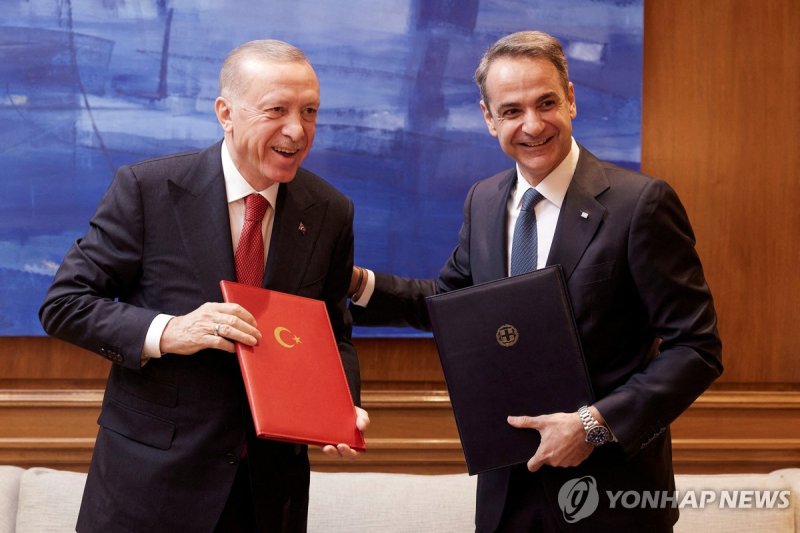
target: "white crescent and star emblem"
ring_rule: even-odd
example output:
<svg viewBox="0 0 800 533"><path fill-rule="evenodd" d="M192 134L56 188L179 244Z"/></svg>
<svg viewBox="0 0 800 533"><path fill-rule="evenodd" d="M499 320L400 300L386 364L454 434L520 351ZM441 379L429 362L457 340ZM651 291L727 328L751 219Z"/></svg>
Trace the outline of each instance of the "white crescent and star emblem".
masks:
<svg viewBox="0 0 800 533"><path fill-rule="evenodd" d="M297 336L293 334L287 327L279 326L274 329L274 337L277 343L281 346L285 348L290 349L301 343L301 339ZM286 340L285 341L282 335L286 331L291 337L288 343Z"/></svg>

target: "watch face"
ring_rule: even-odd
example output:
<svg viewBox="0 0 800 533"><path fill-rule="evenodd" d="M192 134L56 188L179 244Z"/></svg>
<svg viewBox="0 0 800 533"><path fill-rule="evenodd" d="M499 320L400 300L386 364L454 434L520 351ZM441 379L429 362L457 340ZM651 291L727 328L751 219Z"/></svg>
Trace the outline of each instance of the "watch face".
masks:
<svg viewBox="0 0 800 533"><path fill-rule="evenodd" d="M608 429L603 426L595 426L588 431L585 439L587 443L593 446L599 446L608 442L610 434Z"/></svg>

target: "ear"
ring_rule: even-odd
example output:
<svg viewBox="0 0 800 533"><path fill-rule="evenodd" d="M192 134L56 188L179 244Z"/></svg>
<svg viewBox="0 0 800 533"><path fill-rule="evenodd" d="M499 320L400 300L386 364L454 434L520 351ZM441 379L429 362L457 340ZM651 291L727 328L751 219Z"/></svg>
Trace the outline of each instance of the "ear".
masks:
<svg viewBox="0 0 800 533"><path fill-rule="evenodd" d="M569 107L570 115L571 119L575 119L577 115L577 109L574 88L573 82L569 82L568 87L567 98L569 103Z"/></svg>
<svg viewBox="0 0 800 533"><path fill-rule="evenodd" d="M230 103L226 98L219 96L215 101L214 107L217 118L225 133L229 133L233 127L231 113L232 115L232 108Z"/></svg>
<svg viewBox="0 0 800 533"><path fill-rule="evenodd" d="M480 105L483 115L485 121L490 134L495 137L498 135L492 115L490 109L486 105L483 99L480 100Z"/></svg>

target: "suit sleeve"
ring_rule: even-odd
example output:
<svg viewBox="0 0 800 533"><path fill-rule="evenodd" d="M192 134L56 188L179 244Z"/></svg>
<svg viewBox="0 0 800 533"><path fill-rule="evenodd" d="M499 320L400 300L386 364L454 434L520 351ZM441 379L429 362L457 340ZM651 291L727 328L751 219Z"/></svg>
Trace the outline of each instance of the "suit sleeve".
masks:
<svg viewBox="0 0 800 533"><path fill-rule="evenodd" d="M346 218L338 235L324 290L324 298L333 330L337 343L350 390L355 405L360 405L360 370L355 348L352 342L352 319L347 310L347 292L353 267L354 249L354 239L353 226L354 210L352 202L348 200Z"/></svg>
<svg viewBox="0 0 800 533"><path fill-rule="evenodd" d="M657 354L623 384L595 404L629 455L644 447L667 428L722 372L721 345L712 297L704 276L700 260L694 248L695 239L686 213L673 189L663 181L653 180L645 188L638 201L629 231L628 260L631 275L647 314L647 318L654 335L661 340Z"/></svg>
<svg viewBox="0 0 800 533"><path fill-rule="evenodd" d="M39 312L40 319L45 331L49 334L99 354L115 363L133 369L140 369L142 349L147 329L157 313L121 301L137 281L141 267L143 228L143 208L142 197L134 175L129 167L121 167L90 223L90 227L86 235L74 243L59 268Z"/></svg>

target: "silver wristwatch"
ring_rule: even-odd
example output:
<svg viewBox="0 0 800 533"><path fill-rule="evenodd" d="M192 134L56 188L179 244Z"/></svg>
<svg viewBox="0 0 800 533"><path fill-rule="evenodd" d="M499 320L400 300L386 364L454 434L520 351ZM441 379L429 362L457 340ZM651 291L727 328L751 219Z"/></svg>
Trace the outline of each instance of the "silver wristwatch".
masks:
<svg viewBox="0 0 800 533"><path fill-rule="evenodd" d="M610 432L608 428L599 424L599 423L590 412L587 406L582 406L578 411L579 416L584 428L586 435L584 441L593 447L596 447L604 444L610 440Z"/></svg>

